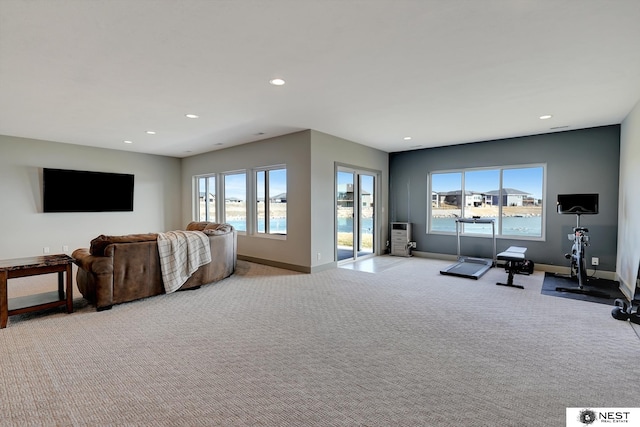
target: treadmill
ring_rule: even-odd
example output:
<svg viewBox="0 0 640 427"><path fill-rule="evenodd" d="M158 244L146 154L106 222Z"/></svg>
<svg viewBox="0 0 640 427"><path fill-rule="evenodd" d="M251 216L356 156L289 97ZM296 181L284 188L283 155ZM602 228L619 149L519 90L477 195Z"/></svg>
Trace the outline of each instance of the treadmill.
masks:
<svg viewBox="0 0 640 427"><path fill-rule="evenodd" d="M468 278L476 280L486 273L491 268L496 265L496 246L495 223L495 219L474 217L470 218L456 218L457 256L457 262L440 271L441 274ZM465 256L461 256L460 243L460 225L465 223L474 224L491 224L492 228L493 254L493 258L491 259Z"/></svg>

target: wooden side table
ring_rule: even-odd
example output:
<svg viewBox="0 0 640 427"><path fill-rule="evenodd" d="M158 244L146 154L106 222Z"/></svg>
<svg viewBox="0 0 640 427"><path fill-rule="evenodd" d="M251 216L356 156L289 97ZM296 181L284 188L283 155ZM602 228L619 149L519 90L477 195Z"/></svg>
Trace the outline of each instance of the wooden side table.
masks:
<svg viewBox="0 0 640 427"><path fill-rule="evenodd" d="M61 306L66 306L67 313L73 313L72 278L72 272L73 258L65 254L42 256L4 260L0 260L0 328L6 327L9 316ZM8 299L7 284L8 279L58 272L58 290L49 292ZM66 272L66 291L64 276Z"/></svg>

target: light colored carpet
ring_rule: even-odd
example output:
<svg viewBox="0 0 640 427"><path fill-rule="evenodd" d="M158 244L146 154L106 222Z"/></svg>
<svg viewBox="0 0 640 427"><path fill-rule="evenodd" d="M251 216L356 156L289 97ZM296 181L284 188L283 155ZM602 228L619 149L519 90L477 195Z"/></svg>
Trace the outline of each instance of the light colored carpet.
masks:
<svg viewBox="0 0 640 427"><path fill-rule="evenodd" d="M506 426L564 426L566 407L637 407L640 390L640 338L631 324L613 319L606 305L541 295L543 272L515 278L526 290L495 286L495 282L507 279L504 270L494 268L477 281L438 274L447 261L381 257L376 274L347 267L308 275L241 261L237 273L229 279L202 288L115 306L111 311L97 312L78 297L73 315L59 311L10 317L8 327L0 332L0 424L10 426Z"/></svg>

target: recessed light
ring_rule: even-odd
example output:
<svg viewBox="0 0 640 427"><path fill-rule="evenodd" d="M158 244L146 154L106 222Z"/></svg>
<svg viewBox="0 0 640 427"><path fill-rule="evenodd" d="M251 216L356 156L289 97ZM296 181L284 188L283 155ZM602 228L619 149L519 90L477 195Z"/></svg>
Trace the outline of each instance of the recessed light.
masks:
<svg viewBox="0 0 640 427"><path fill-rule="evenodd" d="M274 78L269 81L270 84L277 86L281 86L285 84L285 82L283 79L279 78Z"/></svg>
<svg viewBox="0 0 640 427"><path fill-rule="evenodd" d="M225 144L220 142L218 143L213 144L216 146L221 146Z"/></svg>
<svg viewBox="0 0 640 427"><path fill-rule="evenodd" d="M154 135L157 133L154 131L149 130L145 132L150 135Z"/></svg>
<svg viewBox="0 0 640 427"><path fill-rule="evenodd" d="M199 116L195 114L186 114L185 117L193 119L199 118Z"/></svg>
<svg viewBox="0 0 640 427"><path fill-rule="evenodd" d="M539 119L544 120L549 119L553 117L552 115L543 115L539 117Z"/></svg>
<svg viewBox="0 0 640 427"><path fill-rule="evenodd" d="M127 144L131 144L134 142L130 140L124 140L123 142Z"/></svg>
<svg viewBox="0 0 640 427"><path fill-rule="evenodd" d="M412 137L410 136L405 136L403 139L407 141L412 139Z"/></svg>

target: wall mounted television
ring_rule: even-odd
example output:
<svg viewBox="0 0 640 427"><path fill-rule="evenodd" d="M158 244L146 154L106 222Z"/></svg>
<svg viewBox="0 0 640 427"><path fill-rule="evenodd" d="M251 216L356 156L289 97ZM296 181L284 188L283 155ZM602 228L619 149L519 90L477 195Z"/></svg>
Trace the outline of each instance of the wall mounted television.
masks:
<svg viewBox="0 0 640 427"><path fill-rule="evenodd" d="M134 175L128 174L58 169L43 168L43 209L44 213L63 212L120 212L133 211L134 189Z"/></svg>
<svg viewBox="0 0 640 427"><path fill-rule="evenodd" d="M557 212L561 214L575 214L579 215L586 214L598 214L599 194L557 194Z"/></svg>

